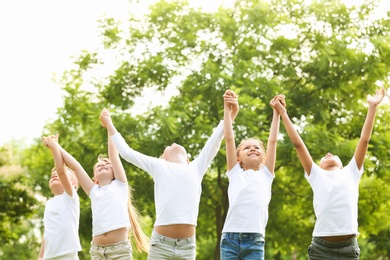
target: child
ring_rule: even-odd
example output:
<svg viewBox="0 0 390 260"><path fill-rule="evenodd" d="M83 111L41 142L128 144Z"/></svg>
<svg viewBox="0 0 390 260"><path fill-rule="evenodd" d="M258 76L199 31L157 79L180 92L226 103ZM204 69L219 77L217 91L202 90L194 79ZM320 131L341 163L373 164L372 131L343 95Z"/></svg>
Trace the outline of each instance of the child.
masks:
<svg viewBox="0 0 390 260"><path fill-rule="evenodd" d="M354 155L349 163L344 168L339 157L328 152L320 161L319 166L313 161L307 148L291 122L286 110L278 101L272 105L281 115L287 133L295 147L300 161L305 171L305 177L311 186L314 195L313 200L314 210L316 217L316 221L313 233L312 242L308 250L309 259L359 259L360 251L357 241L358 229L358 188L361 177L363 173L363 167L364 161L372 131L377 107L383 99L386 91L382 88L376 92L375 96L368 96L368 111Z"/></svg>
<svg viewBox="0 0 390 260"><path fill-rule="evenodd" d="M165 148L163 155L159 158L148 156L135 151L129 147L121 135L116 129L109 115L107 110L105 110L106 119L104 123L106 124L110 136L121 156L127 161L142 169L150 174L154 181L154 192L156 212L156 218L150 244L151 245L148 257L149 260L176 259L195 259L196 255L196 239L195 235L201 192L201 186L202 178L219 149L223 138L223 122L221 121L208 140L200 153L193 161L189 162L185 148L175 143ZM237 116L238 110L236 109L231 112L232 120Z"/></svg>
<svg viewBox="0 0 390 260"><path fill-rule="evenodd" d="M58 140L58 136L46 137L42 137L43 144L48 147L53 155L55 166L52 170L51 177L49 181L49 187L54 196L46 202L43 221L44 223L44 233L39 254L38 259L54 259L73 260L78 259L78 251L82 251L78 234L79 228L80 204L77 192L78 183L74 172L65 166L63 159L59 150Z"/></svg>
<svg viewBox="0 0 390 260"><path fill-rule="evenodd" d="M234 107L237 106L236 102L237 96L233 91L227 90L224 96L224 131L226 147L227 173L229 180L228 196L229 200L229 208L222 232L220 245L221 257L222 260L234 259L264 259L265 230L268 218L268 207L271 197L271 186L275 176L274 173L276 154L277 139L279 130L280 120L279 114L274 110L270 133L268 140L266 153L261 141L256 138L250 138L242 140L236 151L236 149L231 118L231 114ZM284 103L284 97L280 95L271 100L271 104L278 102Z"/></svg>
<svg viewBox="0 0 390 260"><path fill-rule="evenodd" d="M138 250L147 252L148 248L147 238L138 224L138 217L137 212L131 204L128 182L124 169L114 145L109 139L108 144L108 150L109 158L103 158L99 157L97 162L94 167L94 182L89 176L75 158L62 148L60 150L65 162L74 170L81 186L91 200L92 216L92 238L90 252L91 260L106 259L132 259L132 247L128 237L128 233L131 228L134 233Z"/></svg>

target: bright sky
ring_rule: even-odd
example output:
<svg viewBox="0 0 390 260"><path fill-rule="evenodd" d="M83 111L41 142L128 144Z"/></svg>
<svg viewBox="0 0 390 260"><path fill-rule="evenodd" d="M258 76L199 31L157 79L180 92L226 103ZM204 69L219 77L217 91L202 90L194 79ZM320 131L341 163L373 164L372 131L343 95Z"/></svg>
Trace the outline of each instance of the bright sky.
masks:
<svg viewBox="0 0 390 260"><path fill-rule="evenodd" d="M62 93L58 86L52 82L53 73L60 74L70 66L72 62L71 56L76 55L83 49L90 50L96 48L99 42L97 38L97 20L103 16L115 17L125 19L129 5L128 0L12 0L10 1L0 1L0 29L2 36L0 43L0 107L1 115L0 146L13 139L22 140L29 142L41 135L43 127L47 121L55 117L56 109L62 106ZM229 0L214 0L210 1L204 0L192 0L199 6L205 6L212 10L217 8L220 3L229 3ZM390 5L389 0L382 0L385 4L388 11ZM138 2L147 3L156 2L152 0L142 0Z"/></svg>

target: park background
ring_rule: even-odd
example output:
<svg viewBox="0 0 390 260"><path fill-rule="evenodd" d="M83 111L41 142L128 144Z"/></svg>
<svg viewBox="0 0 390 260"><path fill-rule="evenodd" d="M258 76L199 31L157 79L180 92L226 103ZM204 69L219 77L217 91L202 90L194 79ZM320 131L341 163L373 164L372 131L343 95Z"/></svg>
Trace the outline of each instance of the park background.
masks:
<svg viewBox="0 0 390 260"><path fill-rule="evenodd" d="M351 159L367 112L366 96L382 86L389 90L390 62L390 24L388 15L376 17L378 1L369 1L347 7L342 1L238 1L210 12L194 7L183 1L160 1L153 3L144 14L129 12L126 20L103 16L97 23L99 48L83 49L73 57L73 64L52 80L64 95L53 119L46 123L40 136L28 143L14 139L0 146L0 206L1 236L0 257L4 259L36 259L39 250L42 227L42 219L45 200L51 196L47 185L53 163L50 153L40 142L41 135L59 133L62 146L74 155L90 174L99 154L106 153L108 135L97 119L103 107L109 108L118 129L133 148L148 155L159 156L166 145L176 142L186 147L192 160L197 155L223 114L223 92L231 88L239 94L240 112L235 123L236 141L248 136L257 136L266 142L272 114L268 101L278 93L286 94L287 110L316 162L328 151L339 155L345 164ZM277 152L276 172L269 211L269 220L266 233L266 259L305 259L315 220L312 203L312 193L292 145L282 127ZM365 172L360 184L359 215L359 241L363 259L389 259L390 249L389 154L389 103L387 98L378 108L377 118L365 163ZM204 178L197 232L197 259L218 259L219 238L228 207L226 169L223 145ZM143 216L144 230L150 235L154 219L153 182L148 174L124 162L133 191L134 202ZM91 216L89 200L80 188L81 205L80 234L83 246L79 259L89 259L88 251L91 238ZM134 253L134 259L146 259L145 255ZM51 97L42 92L43 102ZM8 126L3 120L3 129Z"/></svg>

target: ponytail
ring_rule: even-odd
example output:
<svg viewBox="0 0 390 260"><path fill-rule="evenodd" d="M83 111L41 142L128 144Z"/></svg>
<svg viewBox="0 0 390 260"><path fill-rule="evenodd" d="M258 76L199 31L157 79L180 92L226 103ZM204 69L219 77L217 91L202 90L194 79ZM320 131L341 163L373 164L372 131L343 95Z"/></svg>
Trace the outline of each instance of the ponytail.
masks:
<svg viewBox="0 0 390 260"><path fill-rule="evenodd" d="M149 250L149 240L148 238L143 231L140 224L140 215L138 211L133 205L132 202L131 189L129 186L128 212L131 225L131 228L132 234L129 236L133 235L134 237L135 242L136 246L138 252L146 252L146 254Z"/></svg>

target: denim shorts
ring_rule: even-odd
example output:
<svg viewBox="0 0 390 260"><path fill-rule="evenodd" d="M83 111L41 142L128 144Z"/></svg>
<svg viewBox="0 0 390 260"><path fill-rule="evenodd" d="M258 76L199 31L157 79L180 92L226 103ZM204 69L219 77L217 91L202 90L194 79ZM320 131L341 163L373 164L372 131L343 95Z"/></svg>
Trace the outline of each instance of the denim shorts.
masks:
<svg viewBox="0 0 390 260"><path fill-rule="evenodd" d="M176 259L179 260L196 260L196 240L195 236L187 238L180 238L176 239L163 236L159 234L153 230L152 235L150 241L150 245L148 257L147 259L150 260Z"/></svg>
<svg viewBox="0 0 390 260"><path fill-rule="evenodd" d="M221 260L234 260L238 259L253 260L264 260L264 251L265 243L264 236L259 233L238 233L224 232L221 236L220 249L221 255Z"/></svg>
<svg viewBox="0 0 390 260"><path fill-rule="evenodd" d="M343 260L347 260L351 259L355 260L359 259L360 255L360 249L357 240L356 235L354 235L347 240L339 242L330 242L323 239L319 237L313 237L311 245L308 248L308 255L310 260L334 259Z"/></svg>
<svg viewBox="0 0 390 260"><path fill-rule="evenodd" d="M125 240L120 242L106 245L102 245L94 244L92 241L90 250L91 260L111 259L122 260L131 260L132 258L132 247L129 240Z"/></svg>

